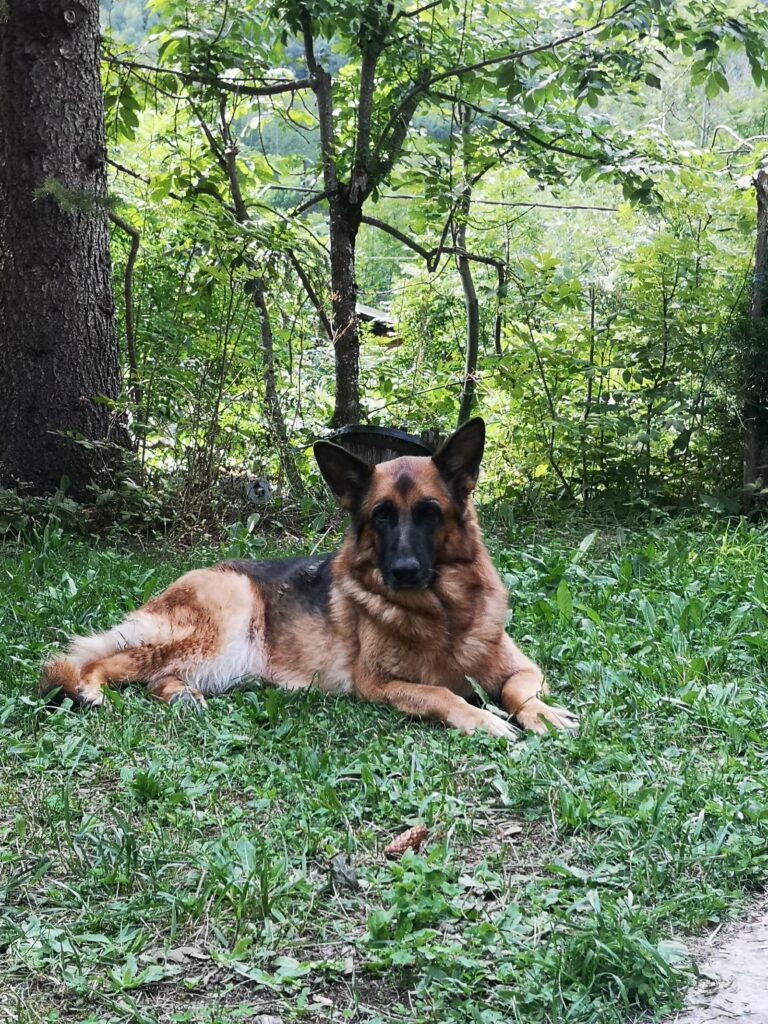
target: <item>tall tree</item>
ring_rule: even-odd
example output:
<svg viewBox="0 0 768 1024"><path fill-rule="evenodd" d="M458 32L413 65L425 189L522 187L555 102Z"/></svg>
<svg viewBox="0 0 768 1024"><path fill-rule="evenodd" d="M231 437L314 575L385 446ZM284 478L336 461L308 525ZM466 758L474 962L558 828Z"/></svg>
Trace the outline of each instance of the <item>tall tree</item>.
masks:
<svg viewBox="0 0 768 1024"><path fill-rule="evenodd" d="M120 385L108 240L103 112L99 67L99 0L5 0L0 6L0 373L4 401L0 405L0 485L28 482L38 491L54 490L66 475L73 495L80 496L111 460L112 443L125 441L124 431L105 401L118 396Z"/></svg>
<svg viewBox="0 0 768 1024"><path fill-rule="evenodd" d="M691 71L712 96L729 85L721 69L724 49L734 40L746 50L756 82L767 72L762 33L767 20L762 9L746 7L733 18L729 0L693 0L683 5L670 0L607 0L599 5L583 0L567 7L554 0L526 6L515 0L311 0L245 0L234 10L197 0L155 0L153 8L161 20L157 66L112 54L111 63L145 81L151 75L164 93L205 102L223 88L253 105L259 127L267 113L318 142L313 176L301 167L295 180L281 179L280 188L295 184L312 195L296 207L296 215L326 203L333 340L336 368L334 424L354 422L360 417L359 337L356 313L356 240L368 207L402 168L402 183L429 180L439 133L420 142L419 112L442 117L460 101L474 117L473 125L494 127L500 149L552 183L562 180L562 160L576 161L584 177L600 175L621 181L627 199L651 202L654 182L649 167L662 162L662 156L632 133L614 130L609 118L592 116L602 97L640 93L647 84L658 86L657 65L672 50L698 54ZM431 195L444 214L457 197ZM416 166L419 146L426 150L423 169Z"/></svg>
<svg viewBox="0 0 768 1024"><path fill-rule="evenodd" d="M745 390L743 413L744 435L744 460L745 510L749 511L754 506L754 492L756 487L768 488L768 167L761 167L753 177L757 208L757 223L754 274L748 324L749 330L746 357Z"/></svg>

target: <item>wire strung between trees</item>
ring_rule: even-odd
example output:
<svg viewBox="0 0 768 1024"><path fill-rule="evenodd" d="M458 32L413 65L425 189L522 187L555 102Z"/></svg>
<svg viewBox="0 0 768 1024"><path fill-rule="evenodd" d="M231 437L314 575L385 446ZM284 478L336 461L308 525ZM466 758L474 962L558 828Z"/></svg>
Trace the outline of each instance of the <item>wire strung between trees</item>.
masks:
<svg viewBox="0 0 768 1024"><path fill-rule="evenodd" d="M473 199L473 204L514 208L534 208L596 211L617 213L619 207L581 204L566 204L542 203L531 201L498 201L483 199ZM324 191L301 186L290 186L275 184L264 185L266 189L300 193L320 197L315 201L321 201L326 197ZM412 194L385 194L381 196L382 199L397 200L423 201L424 197Z"/></svg>

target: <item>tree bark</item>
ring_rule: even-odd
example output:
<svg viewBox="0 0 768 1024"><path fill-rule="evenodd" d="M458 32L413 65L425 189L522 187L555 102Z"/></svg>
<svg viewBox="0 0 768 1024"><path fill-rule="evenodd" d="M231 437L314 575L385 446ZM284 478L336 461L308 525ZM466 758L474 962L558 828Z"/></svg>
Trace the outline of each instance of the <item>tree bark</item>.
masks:
<svg viewBox="0 0 768 1024"><path fill-rule="evenodd" d="M135 410L135 414L141 421L143 414L142 388L140 380L137 355L133 310L133 274L140 243L140 233L127 221L111 210L108 218L130 238L130 248L126 263L123 282L126 350L131 397Z"/></svg>
<svg viewBox="0 0 768 1024"><path fill-rule="evenodd" d="M467 221L470 211L472 192L469 175L471 111L466 107L461 105L457 116L460 121L463 158L464 186L457 206L458 224L455 234L455 243L458 250L457 265L463 291L467 320L465 362L457 427L468 421L471 414L476 386L476 376L480 334L479 303L472 273L471 263L466 254L466 243Z"/></svg>
<svg viewBox="0 0 768 1024"><path fill-rule="evenodd" d="M458 271L463 291L467 321L465 362L457 426L460 426L468 420L471 414L476 386L476 377L480 330L479 303L473 277L470 260L464 255L459 255L457 259ZM460 248L465 248L466 230L466 222L463 222L457 234L457 243Z"/></svg>
<svg viewBox="0 0 768 1024"><path fill-rule="evenodd" d="M114 442L123 446L128 440L125 428L101 397L114 400L121 390L108 242L104 127L99 65L99 5L97 0L5 0L0 6L0 329L0 381L4 398L0 406L0 484L10 486L24 481L40 492L55 490L66 475L72 496L81 497L116 457Z"/></svg>
<svg viewBox="0 0 768 1024"><path fill-rule="evenodd" d="M362 167L358 166L352 182L354 201L350 200L350 186L338 181L335 156L335 132L331 75L318 63L315 55L312 20L308 10L302 6L300 14L306 62L317 104L323 179L329 206L329 237L331 272L331 300L336 389L332 427L360 423L359 382L359 335L356 307L355 243L362 216L362 206L369 189L361 177ZM358 165L364 162L366 155L358 148ZM373 85L371 69L369 76Z"/></svg>
<svg viewBox="0 0 768 1024"><path fill-rule="evenodd" d="M744 436L743 457L744 509L747 513L755 507L754 489L757 485L768 486L768 322L765 317L768 312L768 168L761 168L754 177L757 208L757 221L754 278L749 314L749 324L745 372L745 389L743 409Z"/></svg>
<svg viewBox="0 0 768 1024"><path fill-rule="evenodd" d="M336 389L332 426L337 427L360 423L359 379L359 331L356 310L357 286L355 268L355 243L362 213L362 204L350 204L343 193L329 199L329 229L331 276L331 300Z"/></svg>

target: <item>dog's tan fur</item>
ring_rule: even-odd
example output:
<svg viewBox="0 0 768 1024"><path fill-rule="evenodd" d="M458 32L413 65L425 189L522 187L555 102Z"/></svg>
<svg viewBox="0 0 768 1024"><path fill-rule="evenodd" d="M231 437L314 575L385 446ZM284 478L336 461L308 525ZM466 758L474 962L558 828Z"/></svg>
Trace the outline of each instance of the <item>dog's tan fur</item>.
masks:
<svg viewBox="0 0 768 1024"><path fill-rule="evenodd" d="M508 597L485 548L469 494L475 481L464 477L458 499L432 458L401 458L375 466L360 507L339 551L331 559L327 594L322 601L307 601L300 581L316 571L310 562L303 577L263 581L259 563L229 563L189 572L115 628L97 636L75 639L66 655L43 667L41 691L59 690L79 704L96 705L104 702L103 686L143 682L153 696L169 703L181 700L204 701L252 676L289 689L316 685L329 692L352 692L362 699L390 705L408 715L439 721L466 734L478 730L510 739L514 734L504 717L468 703L471 676L521 726L536 732L574 727L574 716L541 700L547 691L540 669L517 648L504 630ZM384 498L399 507L429 498L438 502L443 516L435 537L435 580L427 589L388 590L378 566L376 535L370 524L370 510Z"/></svg>

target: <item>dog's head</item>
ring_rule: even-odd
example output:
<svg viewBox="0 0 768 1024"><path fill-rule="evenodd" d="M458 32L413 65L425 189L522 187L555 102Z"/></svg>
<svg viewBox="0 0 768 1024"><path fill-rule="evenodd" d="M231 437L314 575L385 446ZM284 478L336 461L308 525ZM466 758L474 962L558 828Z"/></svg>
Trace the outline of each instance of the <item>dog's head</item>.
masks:
<svg viewBox="0 0 768 1024"><path fill-rule="evenodd" d="M371 467L341 447L323 440L315 444L314 453L322 475L342 508L351 514L359 540L369 537L384 585L390 590L424 590L434 582L436 565L440 562L452 534L462 529L468 501L477 481L485 441L485 426L482 419L474 418L452 434L432 457L403 457Z"/></svg>

